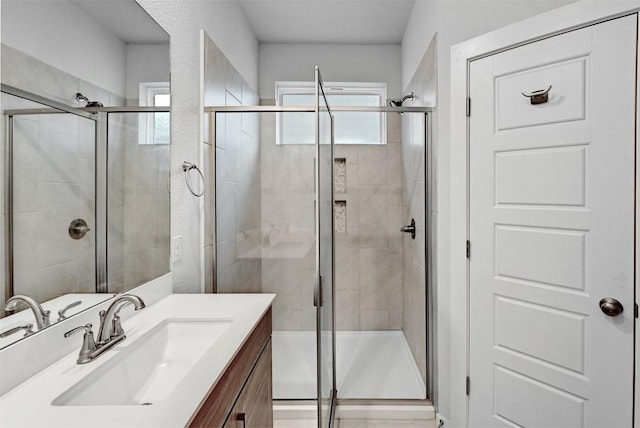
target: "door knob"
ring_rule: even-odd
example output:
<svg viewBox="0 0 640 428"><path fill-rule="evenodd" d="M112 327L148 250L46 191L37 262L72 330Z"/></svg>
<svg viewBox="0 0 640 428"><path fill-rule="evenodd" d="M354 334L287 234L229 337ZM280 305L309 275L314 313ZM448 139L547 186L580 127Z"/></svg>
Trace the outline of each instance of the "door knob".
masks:
<svg viewBox="0 0 640 428"><path fill-rule="evenodd" d="M623 311L623 306L618 300L614 298L607 297L600 300L599 304L600 308L604 314L608 316L613 317L620 315Z"/></svg>

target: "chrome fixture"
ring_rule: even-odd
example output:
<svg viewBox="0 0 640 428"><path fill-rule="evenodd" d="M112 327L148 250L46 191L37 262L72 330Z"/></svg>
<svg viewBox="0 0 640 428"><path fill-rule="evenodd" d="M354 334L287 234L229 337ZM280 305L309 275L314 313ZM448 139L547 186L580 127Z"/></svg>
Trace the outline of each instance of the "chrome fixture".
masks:
<svg viewBox="0 0 640 428"><path fill-rule="evenodd" d="M146 307L145 303L140 297L129 294L123 294L116 297L107 310L100 311L100 325L97 338L97 343L94 337L91 323L77 327L65 333L63 337L67 338L79 332L84 331L83 343L77 359L77 364L85 364L95 359L124 339L126 339L125 333L122 327L120 320L119 311L125 306L133 303L135 311ZM106 327L108 323L111 327Z"/></svg>
<svg viewBox="0 0 640 428"><path fill-rule="evenodd" d="M415 221L412 217L410 224L410 225L399 228L401 232L411 234L411 238L415 240L416 230Z"/></svg>
<svg viewBox="0 0 640 428"><path fill-rule="evenodd" d="M196 164L191 163L184 160L182 167L185 175L185 182L189 191L196 197L200 197L204 195L205 189L205 180L203 174ZM195 170L199 174L202 185L202 190L199 192L197 192L193 189L190 178L189 173L190 170Z"/></svg>
<svg viewBox="0 0 640 428"><path fill-rule="evenodd" d="M82 94L78 92L75 98L77 102L81 103L85 103L85 107L103 107L102 103L98 101L90 101L87 97Z"/></svg>
<svg viewBox="0 0 640 428"><path fill-rule="evenodd" d="M68 310L81 304L83 302L79 300L72 303L66 306L62 309L58 311L58 317L57 321L61 321L67 318L65 314Z"/></svg>
<svg viewBox="0 0 640 428"><path fill-rule="evenodd" d="M4 311L11 311L15 310L19 303L23 302L28 305L34 314L38 330L50 326L50 318L49 320L50 310L44 310L40 304L32 298L28 296L24 295L15 295L7 300Z"/></svg>
<svg viewBox="0 0 640 428"><path fill-rule="evenodd" d="M28 324L17 326L8 330L4 332L0 333L0 338L5 338L9 336L22 330L25 330L24 336L22 337L26 337L34 333L33 329L33 325L32 323L28 323Z"/></svg>
<svg viewBox="0 0 640 428"><path fill-rule="evenodd" d="M402 106L404 101L408 99L414 99L416 98L413 91L411 94L403 96L401 99L390 99L389 102L389 106L394 107L400 107Z"/></svg>
<svg viewBox="0 0 640 428"><path fill-rule="evenodd" d="M607 297L600 300L599 305L600 308L604 314L611 317L615 317L619 315L623 312L623 305L616 298Z"/></svg>
<svg viewBox="0 0 640 428"><path fill-rule="evenodd" d="M145 308L146 306L144 302L140 297L130 294L123 294L116 297L107 310L100 311L100 325L97 338L98 340L98 344L105 343L121 337L120 341L125 338L124 332L121 327L119 313L120 309L126 304L130 303L134 305L134 310L139 310ZM111 324L111 328L107 328L107 323Z"/></svg>
<svg viewBox="0 0 640 428"><path fill-rule="evenodd" d="M115 342L109 346L104 346L100 348L97 348L93 335L92 328L92 324L90 323L83 326L79 326L65 333L63 337L67 338L76 333L82 331L84 331L83 343L77 359L77 364L84 364L89 362L96 358L109 348L118 342Z"/></svg>
<svg viewBox="0 0 640 428"><path fill-rule="evenodd" d="M91 230L84 219L79 218L73 220L70 224L68 230L69 236L73 239L77 240L82 238Z"/></svg>

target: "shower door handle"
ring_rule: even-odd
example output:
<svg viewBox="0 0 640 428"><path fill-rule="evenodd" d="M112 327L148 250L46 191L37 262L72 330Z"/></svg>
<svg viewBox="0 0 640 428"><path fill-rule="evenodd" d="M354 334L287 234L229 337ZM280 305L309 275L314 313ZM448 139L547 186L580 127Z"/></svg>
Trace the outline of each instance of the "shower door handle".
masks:
<svg viewBox="0 0 640 428"><path fill-rule="evenodd" d="M319 276L317 280L315 281L314 298L314 307L321 307L322 305L322 290L324 279L323 281L323 276Z"/></svg>

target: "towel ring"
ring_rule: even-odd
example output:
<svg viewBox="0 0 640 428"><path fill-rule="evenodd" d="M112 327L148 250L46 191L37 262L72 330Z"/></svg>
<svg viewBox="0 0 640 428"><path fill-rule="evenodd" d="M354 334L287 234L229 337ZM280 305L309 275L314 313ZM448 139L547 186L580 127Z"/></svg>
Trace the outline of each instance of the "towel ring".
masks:
<svg viewBox="0 0 640 428"><path fill-rule="evenodd" d="M205 189L205 181L204 176L200 169L196 165L186 161L184 161L182 167L185 174L185 182L189 191L196 197L200 197L204 195ZM198 173L202 182L202 192L198 193L194 191L190 180L189 171L196 170Z"/></svg>

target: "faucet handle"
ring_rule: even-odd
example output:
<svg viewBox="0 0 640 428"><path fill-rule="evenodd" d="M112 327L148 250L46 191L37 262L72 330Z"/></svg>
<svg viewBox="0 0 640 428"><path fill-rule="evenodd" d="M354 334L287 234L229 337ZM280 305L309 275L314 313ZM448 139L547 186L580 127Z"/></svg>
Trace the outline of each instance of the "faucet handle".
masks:
<svg viewBox="0 0 640 428"><path fill-rule="evenodd" d="M88 322L88 324L77 327L65 333L63 337L67 338L81 331L84 331L83 343L77 360L77 364L83 364L91 361L91 354L97 349L94 338L92 330L92 324Z"/></svg>
<svg viewBox="0 0 640 428"><path fill-rule="evenodd" d="M27 324L18 326L8 330L1 333L0 334L0 338L5 338L9 336L22 330L25 330L24 337L26 337L34 333L33 330L33 326L32 322Z"/></svg>
<svg viewBox="0 0 640 428"><path fill-rule="evenodd" d="M112 324L110 332L110 339L114 339L125 335L120 319L120 316L116 313L112 321Z"/></svg>
<svg viewBox="0 0 640 428"><path fill-rule="evenodd" d="M80 299L66 306L62 309L58 311L58 320L56 321L61 321L67 318L66 313L68 310L73 308L83 303Z"/></svg>
<svg viewBox="0 0 640 428"><path fill-rule="evenodd" d="M90 323L85 324L87 325L82 325L74 328L71 330L64 333L64 337L67 338L74 334L78 333L79 332L84 330L85 334L91 333L92 335L92 329L93 325Z"/></svg>

